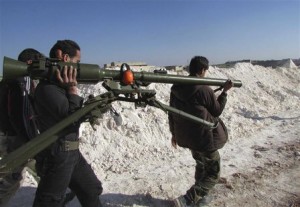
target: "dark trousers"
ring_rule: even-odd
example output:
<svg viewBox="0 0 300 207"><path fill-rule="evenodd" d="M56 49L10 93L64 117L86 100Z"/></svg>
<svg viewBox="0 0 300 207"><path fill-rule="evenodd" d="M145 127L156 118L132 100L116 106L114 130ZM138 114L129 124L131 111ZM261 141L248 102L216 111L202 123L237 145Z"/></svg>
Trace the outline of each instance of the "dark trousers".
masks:
<svg viewBox="0 0 300 207"><path fill-rule="evenodd" d="M191 202L195 204L205 196L207 195L209 191L213 188L218 181L220 177L220 156L218 151L208 152L200 152L191 150L192 154L192 155L196 162L195 177L195 184L187 191L186 196Z"/></svg>
<svg viewBox="0 0 300 207"><path fill-rule="evenodd" d="M60 207L64 206L64 199L66 191L68 187L75 193L79 201L83 207L101 207L99 196L102 192L102 185L96 176L91 167L86 161L78 149L71 151L59 151L55 153L49 153L47 156L43 155L43 159L37 159L36 167L38 174L41 178L40 182L37 189L33 207Z"/></svg>

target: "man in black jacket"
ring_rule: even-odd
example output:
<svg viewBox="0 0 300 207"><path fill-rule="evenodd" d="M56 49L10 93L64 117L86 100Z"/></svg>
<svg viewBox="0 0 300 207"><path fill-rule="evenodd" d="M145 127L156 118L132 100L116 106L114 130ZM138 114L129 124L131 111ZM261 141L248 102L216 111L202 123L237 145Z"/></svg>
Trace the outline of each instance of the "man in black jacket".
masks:
<svg viewBox="0 0 300 207"><path fill-rule="evenodd" d="M229 80L224 84L223 91L217 99L214 92L209 86L203 85L173 85L171 89L170 100L170 106L174 107L188 113L213 123L219 122L218 127L212 130L202 125L194 123L174 114L169 113L169 120L170 130L172 134L172 145L176 148L177 145L191 150L193 158L196 160L195 183L186 193L185 195L181 196L174 200L175 207L197 206L201 206L205 198L208 193L218 181L220 172L220 156L218 150L223 147L227 140L228 136L226 128L222 121L218 118L221 114L225 106L227 99L227 92L232 86L232 82ZM191 61L189 67L190 76L204 77L209 67L209 62L205 57L195 56Z"/></svg>
<svg viewBox="0 0 300 207"><path fill-rule="evenodd" d="M12 152L27 142L35 136L37 132L33 125L34 120L31 116L33 116L30 99L33 94L34 88L34 82L27 76L25 77L21 77L10 80L1 80L0 85L1 94L0 121L0 129L5 135L5 142L0 144L4 149L4 153L8 153ZM13 172L0 179L0 206L4 205L15 193L19 188L23 177L25 164L13 170ZM29 64L36 59L44 56L40 52L32 48L26 48L18 55L18 60Z"/></svg>
<svg viewBox="0 0 300 207"><path fill-rule="evenodd" d="M40 182L37 189L33 207L59 207L64 206L65 193L68 187L75 193L79 201L83 207L98 207L102 206L98 196L102 193L102 185L96 176L91 167L84 158L79 150L79 129L80 123L74 123L63 130L59 135L59 139L49 147L36 156L36 166L38 174L41 178ZM39 83L35 92L35 106L38 116L39 129L42 132L48 129L71 114L82 106L83 100L78 94L77 82L76 78L77 72L76 68L64 66L62 74L57 70L56 76L56 80L44 80ZM69 40L60 40L52 48L50 52L50 57L59 59L65 62L71 62L75 63L79 62L81 57L80 48L76 42Z"/></svg>

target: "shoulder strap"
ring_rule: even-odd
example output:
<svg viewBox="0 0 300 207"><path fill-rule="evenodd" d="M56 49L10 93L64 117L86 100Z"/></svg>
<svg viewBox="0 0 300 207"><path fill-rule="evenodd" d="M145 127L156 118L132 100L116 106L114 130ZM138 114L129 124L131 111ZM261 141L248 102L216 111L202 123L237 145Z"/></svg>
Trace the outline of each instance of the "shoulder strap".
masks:
<svg viewBox="0 0 300 207"><path fill-rule="evenodd" d="M25 127L25 129L29 139L30 139L34 138L38 133L39 135L39 131L37 126L36 115L34 108L34 102L33 98L34 88L33 82L29 77L25 77L24 79L25 81L23 85L20 85L22 91L23 107L22 114L23 112L23 123Z"/></svg>

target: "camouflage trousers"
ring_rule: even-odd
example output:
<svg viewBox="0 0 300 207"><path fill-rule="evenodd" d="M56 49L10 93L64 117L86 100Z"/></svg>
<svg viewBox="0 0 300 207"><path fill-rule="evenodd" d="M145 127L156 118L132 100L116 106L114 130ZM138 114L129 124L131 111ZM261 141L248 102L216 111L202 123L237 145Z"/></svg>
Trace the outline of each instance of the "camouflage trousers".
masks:
<svg viewBox="0 0 300 207"><path fill-rule="evenodd" d="M218 181L220 177L220 155L218 151L208 152L203 152L195 151L191 150L193 158L194 158L196 162L195 177L195 183L187 192L185 196L186 198L190 200L190 202L195 204L208 194L208 193L215 185Z"/></svg>

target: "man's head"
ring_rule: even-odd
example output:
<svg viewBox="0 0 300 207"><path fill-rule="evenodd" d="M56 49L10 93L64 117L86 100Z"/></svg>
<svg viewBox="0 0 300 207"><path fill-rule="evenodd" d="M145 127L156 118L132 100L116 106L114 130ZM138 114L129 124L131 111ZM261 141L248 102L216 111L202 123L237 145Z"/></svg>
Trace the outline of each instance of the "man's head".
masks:
<svg viewBox="0 0 300 207"><path fill-rule="evenodd" d="M190 75L194 76L198 76L203 77L205 76L206 69L207 71L209 67L209 63L208 59L202 56L196 56L192 58L190 62L189 69Z"/></svg>
<svg viewBox="0 0 300 207"><path fill-rule="evenodd" d="M65 62L71 62L75 63L80 62L81 57L80 48L78 44L74 41L70 40L58 40L55 45L51 48L49 56L51 57L49 58L57 58Z"/></svg>
<svg viewBox="0 0 300 207"><path fill-rule="evenodd" d="M41 57L44 57L44 55L38 51L32 48L29 48L25 49L20 53L18 57L18 61L27 62L25 63L29 64L33 61L31 60L37 59Z"/></svg>

